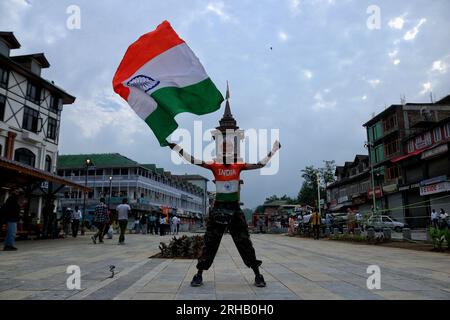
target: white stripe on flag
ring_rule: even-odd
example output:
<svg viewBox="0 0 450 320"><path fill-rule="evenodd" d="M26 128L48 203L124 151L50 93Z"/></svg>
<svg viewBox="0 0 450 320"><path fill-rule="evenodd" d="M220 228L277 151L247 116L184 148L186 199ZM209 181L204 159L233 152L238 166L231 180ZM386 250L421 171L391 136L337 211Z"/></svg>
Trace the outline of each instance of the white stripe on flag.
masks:
<svg viewBox="0 0 450 320"><path fill-rule="evenodd" d="M229 181L216 181L216 192L219 193L233 193L238 192L239 185L239 181L237 180L231 180Z"/></svg>
<svg viewBox="0 0 450 320"><path fill-rule="evenodd" d="M155 100L150 96L143 91L137 88L131 87L127 102L140 118L145 119L157 108L157 104Z"/></svg>
<svg viewBox="0 0 450 320"><path fill-rule="evenodd" d="M198 59L185 42L162 53L149 61L139 69L129 78L122 83L126 86L132 86L132 82L139 82L138 76L145 76L150 78L145 91L150 94L164 87L184 87L198 83L208 78L206 72Z"/></svg>

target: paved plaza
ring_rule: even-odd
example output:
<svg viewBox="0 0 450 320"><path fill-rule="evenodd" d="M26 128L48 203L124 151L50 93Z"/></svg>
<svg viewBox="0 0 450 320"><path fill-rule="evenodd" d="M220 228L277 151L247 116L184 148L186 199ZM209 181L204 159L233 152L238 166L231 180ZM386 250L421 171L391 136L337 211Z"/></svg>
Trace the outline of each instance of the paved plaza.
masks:
<svg viewBox="0 0 450 320"><path fill-rule="evenodd" d="M293 238L282 235L254 234L252 238L259 259L263 260L262 270L267 282L267 288L257 288L253 286L253 273L243 263L229 235L224 237L213 267L204 273L204 286L192 289L189 283L196 271L196 261L184 259L157 259L149 257L159 252L158 245L160 241L169 241L170 236L136 235L127 235L127 245L117 246L117 236L112 240L105 239L105 243L94 245L87 236L67 239L17 242L18 252L0 252L0 299L186 299L190 300L227 299L245 299L254 300L279 299L450 299L450 256L446 254L347 243L334 241ZM369 265L378 265L381 270L381 290L368 290L366 283L368 275L366 271ZM67 278L66 269L70 265L78 265L81 270L81 289L69 290L66 285ZM115 275L111 278L110 265L115 265Z"/></svg>

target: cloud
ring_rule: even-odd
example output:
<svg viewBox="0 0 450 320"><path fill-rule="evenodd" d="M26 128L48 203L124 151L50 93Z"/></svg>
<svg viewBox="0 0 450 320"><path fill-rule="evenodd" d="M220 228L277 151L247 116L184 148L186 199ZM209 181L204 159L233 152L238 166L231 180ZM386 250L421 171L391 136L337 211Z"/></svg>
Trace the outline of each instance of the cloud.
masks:
<svg viewBox="0 0 450 320"><path fill-rule="evenodd" d="M311 71L309 70L305 70L307 69L303 70L303 74L305 78L310 79L314 76L313 75Z"/></svg>
<svg viewBox="0 0 450 320"><path fill-rule="evenodd" d="M278 37L281 42L286 42L288 40L289 36L288 34L283 31L281 31L278 33Z"/></svg>
<svg viewBox="0 0 450 320"><path fill-rule="evenodd" d="M410 30L405 33L403 38L405 41L409 41L414 40L417 35L419 31L421 26L427 21L425 18L422 18L419 22L414 28Z"/></svg>
<svg viewBox="0 0 450 320"><path fill-rule="evenodd" d="M403 17L401 16L391 19L388 23L388 26L394 29L402 30L401 29L403 28L405 21Z"/></svg>
<svg viewBox="0 0 450 320"><path fill-rule="evenodd" d="M331 101L326 101L324 98L322 93L321 92L317 92L314 96L315 103L314 104L312 107L313 110L316 111L324 110L328 109L332 109L336 106L337 102L335 100ZM324 93L329 93L329 90L325 88Z"/></svg>
<svg viewBox="0 0 450 320"><path fill-rule="evenodd" d="M427 82L422 84L422 92L421 90L420 94L423 95L432 91L432 86L430 82Z"/></svg>
<svg viewBox="0 0 450 320"><path fill-rule="evenodd" d="M377 79L372 79L367 81L371 87L372 86L374 88L378 87L381 83L381 80Z"/></svg>
<svg viewBox="0 0 450 320"><path fill-rule="evenodd" d="M449 66L445 61L441 60L437 60L433 62L431 70L433 72L438 72L442 74L445 74L447 71Z"/></svg>
<svg viewBox="0 0 450 320"><path fill-rule="evenodd" d="M367 101L367 95L365 95L361 97L361 100L365 101L366 99Z"/></svg>
<svg viewBox="0 0 450 320"><path fill-rule="evenodd" d="M220 17L221 20L225 21L229 21L231 18L231 16L224 11L224 6L225 6L223 2L210 2L212 3L208 3L205 10L207 13L211 13L215 14Z"/></svg>
<svg viewBox="0 0 450 320"><path fill-rule="evenodd" d="M393 62L394 65L396 65L400 64L401 60L399 59L395 59Z"/></svg>
<svg viewBox="0 0 450 320"><path fill-rule="evenodd" d="M300 11L300 7L301 1L299 0L289 0L289 9L291 12L291 13L295 15L299 13Z"/></svg>

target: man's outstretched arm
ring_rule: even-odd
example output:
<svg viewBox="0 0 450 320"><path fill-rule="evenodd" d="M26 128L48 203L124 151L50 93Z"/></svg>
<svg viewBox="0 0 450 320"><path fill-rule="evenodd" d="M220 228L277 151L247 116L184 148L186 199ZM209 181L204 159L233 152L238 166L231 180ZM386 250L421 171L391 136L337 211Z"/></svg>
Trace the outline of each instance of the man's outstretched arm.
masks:
<svg viewBox="0 0 450 320"><path fill-rule="evenodd" d="M281 143L280 145L279 141L275 141L273 145L272 149L265 158L264 158L257 163L255 164L247 164L244 170L248 170L259 169L267 165L267 164L276 152L281 148Z"/></svg>
<svg viewBox="0 0 450 320"><path fill-rule="evenodd" d="M207 166L207 164L203 161L195 158L188 153L178 145L174 143L170 143L167 145L181 157L190 163L203 167Z"/></svg>

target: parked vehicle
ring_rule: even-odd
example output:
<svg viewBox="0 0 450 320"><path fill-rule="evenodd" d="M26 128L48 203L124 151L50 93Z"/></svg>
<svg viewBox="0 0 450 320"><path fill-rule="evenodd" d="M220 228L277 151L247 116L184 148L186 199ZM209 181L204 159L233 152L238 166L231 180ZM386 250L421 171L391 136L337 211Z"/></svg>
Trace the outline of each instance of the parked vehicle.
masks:
<svg viewBox="0 0 450 320"><path fill-rule="evenodd" d="M388 228L392 229L397 232L402 232L403 228L407 228L409 226L406 224L401 222L396 220L396 219L389 216L383 215L379 216L375 216L369 217L367 221L366 220L365 228L372 228L376 231L380 231L384 228Z"/></svg>

